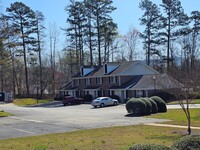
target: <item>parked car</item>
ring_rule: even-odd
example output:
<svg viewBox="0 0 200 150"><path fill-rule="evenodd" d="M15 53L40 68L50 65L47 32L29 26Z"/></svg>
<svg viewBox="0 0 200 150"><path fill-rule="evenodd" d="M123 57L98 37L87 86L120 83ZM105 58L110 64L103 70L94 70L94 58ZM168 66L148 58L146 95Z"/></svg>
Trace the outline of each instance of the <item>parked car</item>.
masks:
<svg viewBox="0 0 200 150"><path fill-rule="evenodd" d="M66 96L64 97L62 102L64 106L69 105L82 104L83 103L83 99L81 98L79 98L71 96Z"/></svg>
<svg viewBox="0 0 200 150"><path fill-rule="evenodd" d="M114 105L114 106L118 105L118 100L110 98L111 97L99 97L95 99L94 99L91 104L92 106L96 108L97 107L101 107Z"/></svg>

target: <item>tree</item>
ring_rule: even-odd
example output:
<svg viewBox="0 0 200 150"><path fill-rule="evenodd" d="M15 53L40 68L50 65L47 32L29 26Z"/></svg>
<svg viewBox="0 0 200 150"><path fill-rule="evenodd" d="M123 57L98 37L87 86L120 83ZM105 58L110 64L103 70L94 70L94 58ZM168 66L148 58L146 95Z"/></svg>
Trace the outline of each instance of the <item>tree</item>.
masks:
<svg viewBox="0 0 200 150"><path fill-rule="evenodd" d="M163 0L161 6L163 7L165 14L162 19L163 23L163 27L162 28L166 30L162 32L164 33L162 34L165 39L165 42L167 42L167 69L169 72L170 63L173 59L172 57L173 53L172 46L172 41L176 39L179 34L176 33L177 29L184 26L188 25L188 18L186 14L185 14L183 9L179 0ZM170 55L171 53L171 57Z"/></svg>
<svg viewBox="0 0 200 150"><path fill-rule="evenodd" d="M85 16L85 10L83 4L83 2L75 2L74 0L70 0L71 4L66 7L65 10L68 12L69 16L67 20L67 22L69 25L69 26L66 30L65 28L66 33L70 40L71 46L71 48L76 50L76 59L78 63L77 64L77 70L79 70L80 66L83 66L84 60L83 43L84 45L83 37L84 39L85 21L86 21Z"/></svg>
<svg viewBox="0 0 200 150"><path fill-rule="evenodd" d="M133 61L135 56L136 56L136 46L140 37L140 35L139 31L138 31L135 29L130 29L127 34L128 35L123 36L125 37L123 38L126 45L126 49L128 49L128 58L129 56L128 60L130 61Z"/></svg>
<svg viewBox="0 0 200 150"><path fill-rule="evenodd" d="M111 5L113 3L112 0L103 0L105 1L99 0L86 0L88 5L88 9L91 9L93 22L94 28L96 32L97 42L98 60L98 65L101 66L102 64L102 55L101 57L102 51L101 44L102 46L102 40L104 35L103 33L104 29L106 26L108 22L112 22L110 15L116 8ZM112 24L114 25L113 27L117 25ZM115 29L114 31L116 31Z"/></svg>
<svg viewBox="0 0 200 150"><path fill-rule="evenodd" d="M167 83L165 83L166 89L169 89L165 91L167 92L175 96L175 97L182 109L187 119L187 126L188 126L187 130L188 134L191 134L191 122L190 105L191 103L199 92L199 72L200 70L198 69L196 70L192 73L184 72L177 68L173 68L170 73L172 74L169 74L173 77L171 86L167 86L169 87L166 86L171 84ZM163 82L165 81L164 79Z"/></svg>
<svg viewBox="0 0 200 150"><path fill-rule="evenodd" d="M68 37L68 41L70 41L70 47L66 48L71 50L75 49L77 51L77 55L76 56L77 62L80 62L78 66L77 67L77 71L79 71L80 66L85 65L83 64L89 61L85 60L86 54L88 58L88 53L87 49L89 49L90 59L90 65L93 67L96 54L95 50L96 52L97 50L98 64L98 65L102 65L102 60L107 61L109 58L110 51L112 50L112 44L117 33L117 24L115 24L110 16L111 12L115 10L116 8L112 6L111 7L112 1L110 0L104 0L106 1L98 0L99 1L93 0L85 0L82 2L71 0L71 4L67 6L65 10L68 12L69 16L67 20L69 27L65 30ZM104 54L104 56L101 55Z"/></svg>
<svg viewBox="0 0 200 150"><path fill-rule="evenodd" d="M56 24L50 24L49 30L49 34L50 48L50 62L51 74L50 72L51 76L51 90L53 95L55 95L56 85L55 75L56 71L56 58L57 44L58 40L59 32L57 29Z"/></svg>
<svg viewBox="0 0 200 150"><path fill-rule="evenodd" d="M92 20L92 16L93 10L88 0L86 0L84 1L85 11L85 15L87 19L86 21L85 32L86 37L85 40L84 44L89 48L89 54L90 62L90 66L93 66L94 64L93 56L93 52L95 49L95 47L97 44L95 36L95 32Z"/></svg>
<svg viewBox="0 0 200 150"><path fill-rule="evenodd" d="M42 43L44 43L44 30L45 28L43 24L44 22L44 18L45 20L43 13L39 11L37 11L35 12L36 16L36 23L35 21L36 25L35 23L36 28L35 28L37 36L37 48L36 52L38 52L39 68L39 76L40 92L40 97L42 100L43 94L43 79L42 64L42 53L41 55L42 48Z"/></svg>
<svg viewBox="0 0 200 150"><path fill-rule="evenodd" d="M144 11L144 13L142 17L140 19L140 24L145 26L145 30L144 31L141 35L141 36L143 39L144 46L147 50L146 49L147 61L147 65L150 65L150 56L154 53L161 53L156 49L152 47L156 47L160 42L158 41L160 40L158 37L158 30L159 30L161 26L161 22L160 22L162 17L160 11L160 10L157 5L153 3L149 0L142 0L139 5L139 8Z"/></svg>
<svg viewBox="0 0 200 150"><path fill-rule="evenodd" d="M6 9L6 10L9 14L7 17L9 18L12 25L12 28L15 29L15 33L20 33L21 37L19 38L21 39L18 43L22 48L21 54L23 55L24 65L25 76L26 84L26 93L28 97L30 95L29 86L28 66L27 63L27 53L29 53L34 49L36 41L33 35L34 31L35 13L32 9L21 2L14 2L16 3L12 3L9 8Z"/></svg>
<svg viewBox="0 0 200 150"><path fill-rule="evenodd" d="M192 30L191 28L192 36L192 41L191 56L191 69L194 68L195 70L195 56L197 48L197 45L198 37L200 33L200 12L198 11L192 11L191 13L190 20L192 24Z"/></svg>
<svg viewBox="0 0 200 150"><path fill-rule="evenodd" d="M103 46L104 48L104 63L109 62L110 58L110 55L115 48L114 44L114 40L116 39L118 34L117 29L117 24L116 24L111 20L106 20L108 21L104 23L103 31L102 31L104 42Z"/></svg>

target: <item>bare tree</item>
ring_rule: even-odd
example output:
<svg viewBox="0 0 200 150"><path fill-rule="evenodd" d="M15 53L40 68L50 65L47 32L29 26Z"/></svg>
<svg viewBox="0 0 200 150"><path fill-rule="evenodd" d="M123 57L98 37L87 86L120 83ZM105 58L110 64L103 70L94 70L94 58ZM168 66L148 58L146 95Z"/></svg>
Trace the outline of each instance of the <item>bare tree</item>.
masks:
<svg viewBox="0 0 200 150"><path fill-rule="evenodd" d="M134 29L130 29L128 33L126 33L128 34L124 36L124 41L128 50L128 54L129 58L128 59L129 61L133 61L136 56L136 46L139 40L140 36L140 35L139 31L133 28Z"/></svg>
<svg viewBox="0 0 200 150"><path fill-rule="evenodd" d="M51 71L52 79L51 83L52 89L52 94L55 95L56 85L55 87L56 82L55 84L56 81L55 79L56 65L56 51L58 50L57 48L57 44L58 40L59 32L56 26L56 24L50 24L49 27L49 34L50 50L50 59Z"/></svg>
<svg viewBox="0 0 200 150"><path fill-rule="evenodd" d="M200 76L199 73L200 70L194 70L194 71L189 73L186 71L180 71L180 69L174 68L172 73L171 71L171 76L175 77L172 79L171 77L172 84L166 83L162 85L164 85L167 92L175 96L176 99L184 112L187 119L187 127L188 125L187 131L190 136L191 133L191 122L190 105L191 103L195 97L195 92L198 93L199 91L199 86L198 88L199 83L198 81ZM162 82L165 82L167 80L162 80Z"/></svg>

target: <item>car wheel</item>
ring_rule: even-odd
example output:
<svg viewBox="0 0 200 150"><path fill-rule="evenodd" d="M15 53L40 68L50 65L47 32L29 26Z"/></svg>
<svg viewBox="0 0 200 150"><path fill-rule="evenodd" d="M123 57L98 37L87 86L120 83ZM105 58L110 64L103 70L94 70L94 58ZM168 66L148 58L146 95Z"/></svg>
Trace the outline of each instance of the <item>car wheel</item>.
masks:
<svg viewBox="0 0 200 150"><path fill-rule="evenodd" d="M94 108L97 108L97 106L94 106Z"/></svg>
<svg viewBox="0 0 200 150"><path fill-rule="evenodd" d="M66 103L62 104L65 106L66 106Z"/></svg>
<svg viewBox="0 0 200 150"><path fill-rule="evenodd" d="M117 102L113 102L115 103L112 105L116 106L117 104Z"/></svg>
<svg viewBox="0 0 200 150"><path fill-rule="evenodd" d="M104 107L104 103L102 103L101 102L100 107Z"/></svg>

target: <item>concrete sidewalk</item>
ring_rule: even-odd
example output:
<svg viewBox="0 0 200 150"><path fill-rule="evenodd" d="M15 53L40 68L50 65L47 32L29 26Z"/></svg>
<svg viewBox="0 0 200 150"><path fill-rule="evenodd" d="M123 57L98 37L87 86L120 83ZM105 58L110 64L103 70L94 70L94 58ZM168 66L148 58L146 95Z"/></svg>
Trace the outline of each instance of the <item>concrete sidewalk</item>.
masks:
<svg viewBox="0 0 200 150"><path fill-rule="evenodd" d="M169 124L165 124L153 123L146 123L148 124L144 124L147 125L153 126L166 127L179 128L187 129L189 127L187 126L173 125ZM191 129L196 129L200 130L200 127L191 127Z"/></svg>

